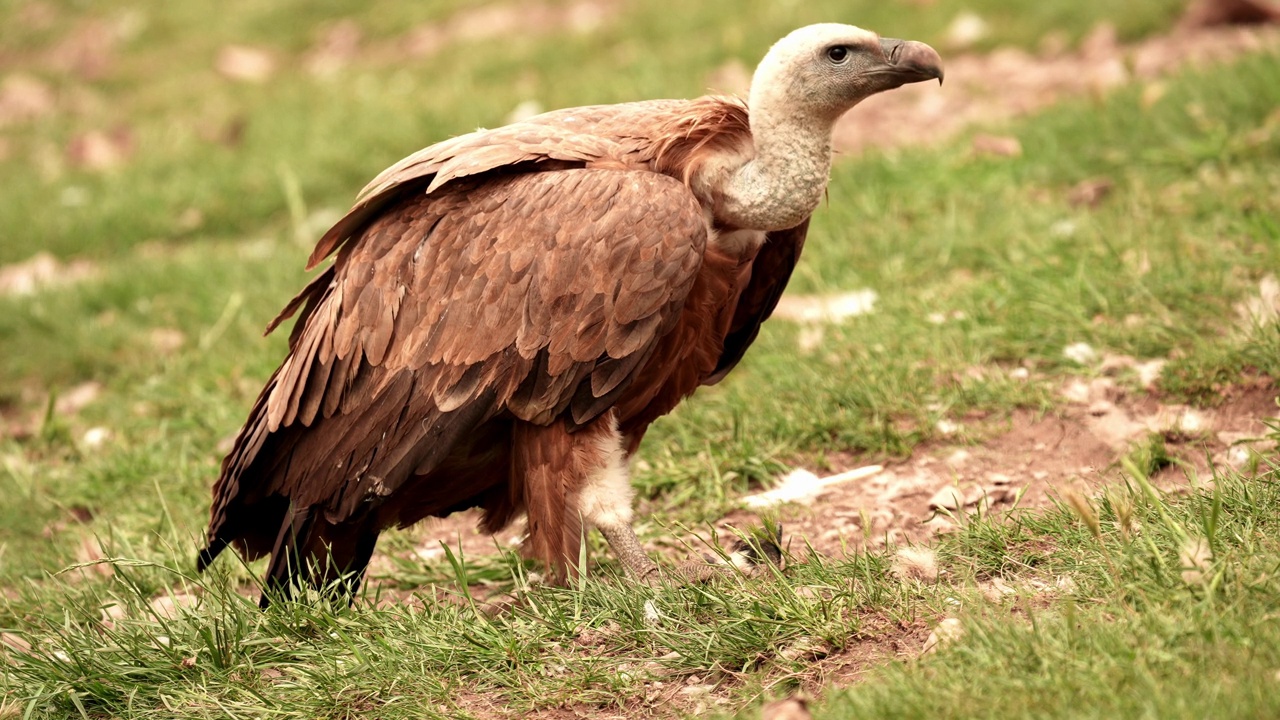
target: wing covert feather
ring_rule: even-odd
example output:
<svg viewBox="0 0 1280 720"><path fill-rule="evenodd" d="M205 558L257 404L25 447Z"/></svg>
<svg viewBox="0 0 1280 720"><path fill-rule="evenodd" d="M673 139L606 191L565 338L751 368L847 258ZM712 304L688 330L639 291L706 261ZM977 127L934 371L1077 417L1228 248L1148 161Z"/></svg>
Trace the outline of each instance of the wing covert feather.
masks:
<svg viewBox="0 0 1280 720"><path fill-rule="evenodd" d="M341 250L330 282L303 311L307 321L264 403L268 432L285 432L294 424L309 426L309 432L288 447L289 458L276 458L268 492L283 493L297 501L327 502L332 519L347 515L370 493L390 494L413 473L424 473L441 453L426 447L435 438L453 437L503 412L530 422L549 423L568 409L576 425L588 423L606 409L625 388L678 317L701 263L709 235L701 206L680 181L656 173L583 168L460 180L435 193L400 199Z"/></svg>

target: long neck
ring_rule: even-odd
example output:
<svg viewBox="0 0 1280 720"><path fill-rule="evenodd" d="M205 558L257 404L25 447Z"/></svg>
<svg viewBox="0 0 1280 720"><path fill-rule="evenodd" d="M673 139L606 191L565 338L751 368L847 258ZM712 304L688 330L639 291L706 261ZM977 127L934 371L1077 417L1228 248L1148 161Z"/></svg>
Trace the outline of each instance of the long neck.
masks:
<svg viewBox="0 0 1280 720"><path fill-rule="evenodd" d="M762 101L754 96L750 105L750 120L755 152L754 157L730 175L723 189L722 199L717 215L737 227L768 231L786 229L799 224L813 212L824 196L831 166L831 133L833 120L802 113L788 103Z"/></svg>

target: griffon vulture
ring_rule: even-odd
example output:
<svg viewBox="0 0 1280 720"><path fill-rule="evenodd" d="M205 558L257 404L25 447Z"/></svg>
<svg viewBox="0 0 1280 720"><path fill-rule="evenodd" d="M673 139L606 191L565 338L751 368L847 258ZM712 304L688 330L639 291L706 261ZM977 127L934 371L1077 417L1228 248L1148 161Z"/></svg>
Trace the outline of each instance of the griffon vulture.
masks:
<svg viewBox="0 0 1280 720"><path fill-rule="evenodd" d="M889 39L846 24L818 24L794 31L771 47L754 74L748 100L713 96L565 109L431 145L385 170L363 190L352 210L319 240L307 268L335 256L267 328L297 314L286 357L264 387L220 469L201 570L231 543L249 560L270 553L267 587L287 591L297 581L318 586L343 577L353 593L383 529L479 506L484 530L495 533L523 513L527 519L526 552L563 575L575 568L584 529L598 528L629 573L650 582L659 571L634 536L628 463L649 425L703 385L717 383L737 364L774 307L800 255L810 216L825 194L831 163L831 128L841 114L872 94L943 75L939 54L923 43Z"/></svg>

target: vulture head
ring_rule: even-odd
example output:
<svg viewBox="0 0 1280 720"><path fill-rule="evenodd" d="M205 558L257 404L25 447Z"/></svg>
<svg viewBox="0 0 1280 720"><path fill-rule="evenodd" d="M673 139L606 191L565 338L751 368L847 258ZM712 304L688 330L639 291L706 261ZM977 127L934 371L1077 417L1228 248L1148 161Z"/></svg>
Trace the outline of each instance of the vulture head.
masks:
<svg viewBox="0 0 1280 720"><path fill-rule="evenodd" d="M753 76L748 105L754 152L725 178L716 215L723 224L747 230L772 231L792 228L810 216L825 194L831 161L831 133L840 115L871 95L908 84L944 77L939 55L925 43L886 38L854 26L839 24L819 24L799 28L778 41L763 58Z"/></svg>
<svg viewBox="0 0 1280 720"><path fill-rule="evenodd" d="M939 55L928 44L881 37L874 33L851 25L827 23L808 26L795 30L777 42L766 54L753 77L750 100L753 117L759 112L772 114L784 109L810 116L817 122L833 123L840 115L867 97L911 83L944 78Z"/></svg>

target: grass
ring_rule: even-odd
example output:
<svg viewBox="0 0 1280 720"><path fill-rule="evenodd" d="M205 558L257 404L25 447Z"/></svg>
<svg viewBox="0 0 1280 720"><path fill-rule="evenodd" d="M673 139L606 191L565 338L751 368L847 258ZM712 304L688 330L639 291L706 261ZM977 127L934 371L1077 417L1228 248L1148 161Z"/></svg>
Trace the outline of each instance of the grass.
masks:
<svg viewBox="0 0 1280 720"><path fill-rule="evenodd" d="M746 582L731 580L699 587L636 589L605 573L567 589L537 588L516 609L491 617L467 599L414 601L334 610L322 603L279 603L264 613L234 591L225 573L200 580L173 566L119 562L111 583L91 585L58 579L27 602L23 633L32 650L10 655L9 679L23 692L25 713L126 717L157 710L183 717L273 716L316 717L472 717L500 710L519 714L557 705L634 713L668 693L692 710L708 684L727 686L731 705L800 688L849 658L876 657L878 645L919 633L933 617L960 616L966 633L927 659L878 666L859 684L829 694L816 717L1036 717L1201 716L1223 711L1234 717L1267 717L1280 708L1272 689L1280 659L1276 598L1280 587L1280 549L1274 537L1280 490L1275 468L1253 478L1225 475L1185 496L1162 496L1139 476L1104 495L1099 505L974 520L938 546L942 582L894 578L886 554L854 554L840 561L801 553L784 574ZM173 612L157 611L153 592L166 584L177 598L200 599ZM454 558L455 581L473 583L462 558ZM508 557L509 575L521 580L524 571ZM438 586L448 593L459 587L443 579Z"/></svg>
<svg viewBox="0 0 1280 720"><path fill-rule="evenodd" d="M533 98L550 107L701 94L709 71L734 58L753 65L769 44L792 28L809 22L851 19L889 34L937 41L954 15L971 6L958 0L943 0L926 12L904 13L885 3L812 2L784 5L756 0L745 5L652 3L620 6L621 18L596 33L547 39L534 32L500 42L464 43L454 50L423 58L405 57L396 42L408 29L449 16L467 2L437 0L427 3L232 3L228 5L151 3L86 13L70 2L50 5L56 30L95 29L119 48L101 80L86 80L45 59L58 38L53 31L31 29L31 23L11 22L0 37L26 72L46 80L72 110L7 131L15 149L0 165L0 226L25 230L0 242L0 262L16 261L41 248L59 254L104 257L155 238L236 237L259 233L282 220L286 177L296 177L306 207L342 209L373 173L429 141L500 122L518 103ZM1075 4L1051 3L1031 13L1009 0L986 0L975 5L992 23L991 41L1033 45L1050 28L1079 37L1101 18L1116 22L1129 37L1161 27L1178 11L1177 0L1143 0L1118 6L1098 0ZM360 23L371 53L335 77L314 77L300 69L302 53L328 25L347 16ZM138 150L129 165L107 174L85 172L65 163L62 148L79 132L131 127ZM234 83L213 72L217 50L227 43L253 44L274 52L284 69L262 86ZM197 230L182 220L194 209L202 219ZM219 142L236 126L238 141Z"/></svg>
<svg viewBox="0 0 1280 720"><path fill-rule="evenodd" d="M1273 688L1280 662L1276 596L1280 558L1274 536L1278 495L1274 467L1255 478L1216 477L1214 484L1177 499L1160 496L1139 478L1105 496L1095 512L1098 531L1093 534L1077 513L1062 507L1037 518L973 527L940 549L962 576L1013 578L1015 585L1032 577L1051 582L1070 577L1070 590L1048 594L1016 592L997 602L962 597L960 614L965 620L966 635L933 661L887 666L874 679L830 696L815 717L1201 717L1205 716L1268 717L1278 711ZM1046 552L1038 546L1051 537L1054 545Z"/></svg>
<svg viewBox="0 0 1280 720"><path fill-rule="evenodd" d="M780 4L619 5L620 19L589 35L527 33L510 41L473 41L436 57L404 58L384 53L409 26L448 17L464 3L161 4L99 10L58 2L44 27L20 19L0 24L5 59L54 88L60 109L39 121L1 126L0 264L44 251L93 263L92 279L25 297L0 298L0 423L30 431L0 442L0 626L32 647L0 659L0 717L446 717L533 713L563 706L624 712L731 711L835 677L837 686L816 707L818 717L1274 715L1277 627L1276 471L1267 457L1246 477L1221 474L1188 495L1154 495L1141 481L1169 459L1155 436L1109 475L1130 482L1097 502L1098 532L1068 507L972 520L936 548L943 573L936 584L895 578L889 552L825 558L796 547L793 565L776 578L651 591L626 585L609 562L573 589L533 588L515 611L488 618L457 588L521 588L530 570L508 556L427 562L402 558L380 586L394 602L339 609L303 602L261 612L241 595L258 569L223 563L207 578L189 574L223 440L234 430L283 351L283 336L260 340L262 325L306 278L300 266L319 227L379 168L429 141L501 120L522 99L553 106L700 93L708 72L731 58L750 63L782 32L805 21L848 18L890 34L938 42L951 18L970 6L991 22L990 45L1034 46L1050 30L1078 39L1103 18L1131 39L1166 27L1181 3L935 2L927 8L825 2ZM1165 400L1211 405L1250 376L1280 376L1280 330L1239 320L1235 309L1280 262L1279 59L1266 54L1172 79L1154 105L1136 87L1063 105L995 130L1019 138L1020 158L975 157L965 137L937 149L874 153L838 164L793 287L803 293L872 287L880 296L874 313L828 328L820 351L797 352L798 327L773 321L735 374L658 424L646 439L638 478L650 539L724 515L740 494L794 464L846 453L866 462L903 456L934 437L938 419L1052 409L1063 376L1094 373L1062 356L1065 345L1086 341L1101 351L1170 359L1157 392ZM107 75L91 79L57 69L49 48L94 20L124 28ZM299 58L326 25L348 15L361 23L367 50L333 79L311 77ZM62 149L76 133L120 125L131 128L137 149L125 164L104 173L72 168ZM262 86L234 84L210 70L217 49L230 42L263 45L276 54L281 70ZM943 615L961 617L964 639L923 660L892 663L894 642L914 648ZM1111 179L1113 192L1095 209L1071 207L1066 194L1078 181ZM101 386L99 398L74 414L44 411L87 381ZM1184 568L1181 555L1193 537L1209 543L1205 568ZM169 595L199 600L168 617L151 603ZM98 555L95 542L116 562L51 574ZM1016 591L992 602L981 593L996 577ZM238 142L210 140L234 124L245 128ZM413 537L389 534L383 548L406 548ZM111 432L99 447L85 441L91 427ZM1012 378L1012 367L1030 368L1032 383Z"/></svg>

